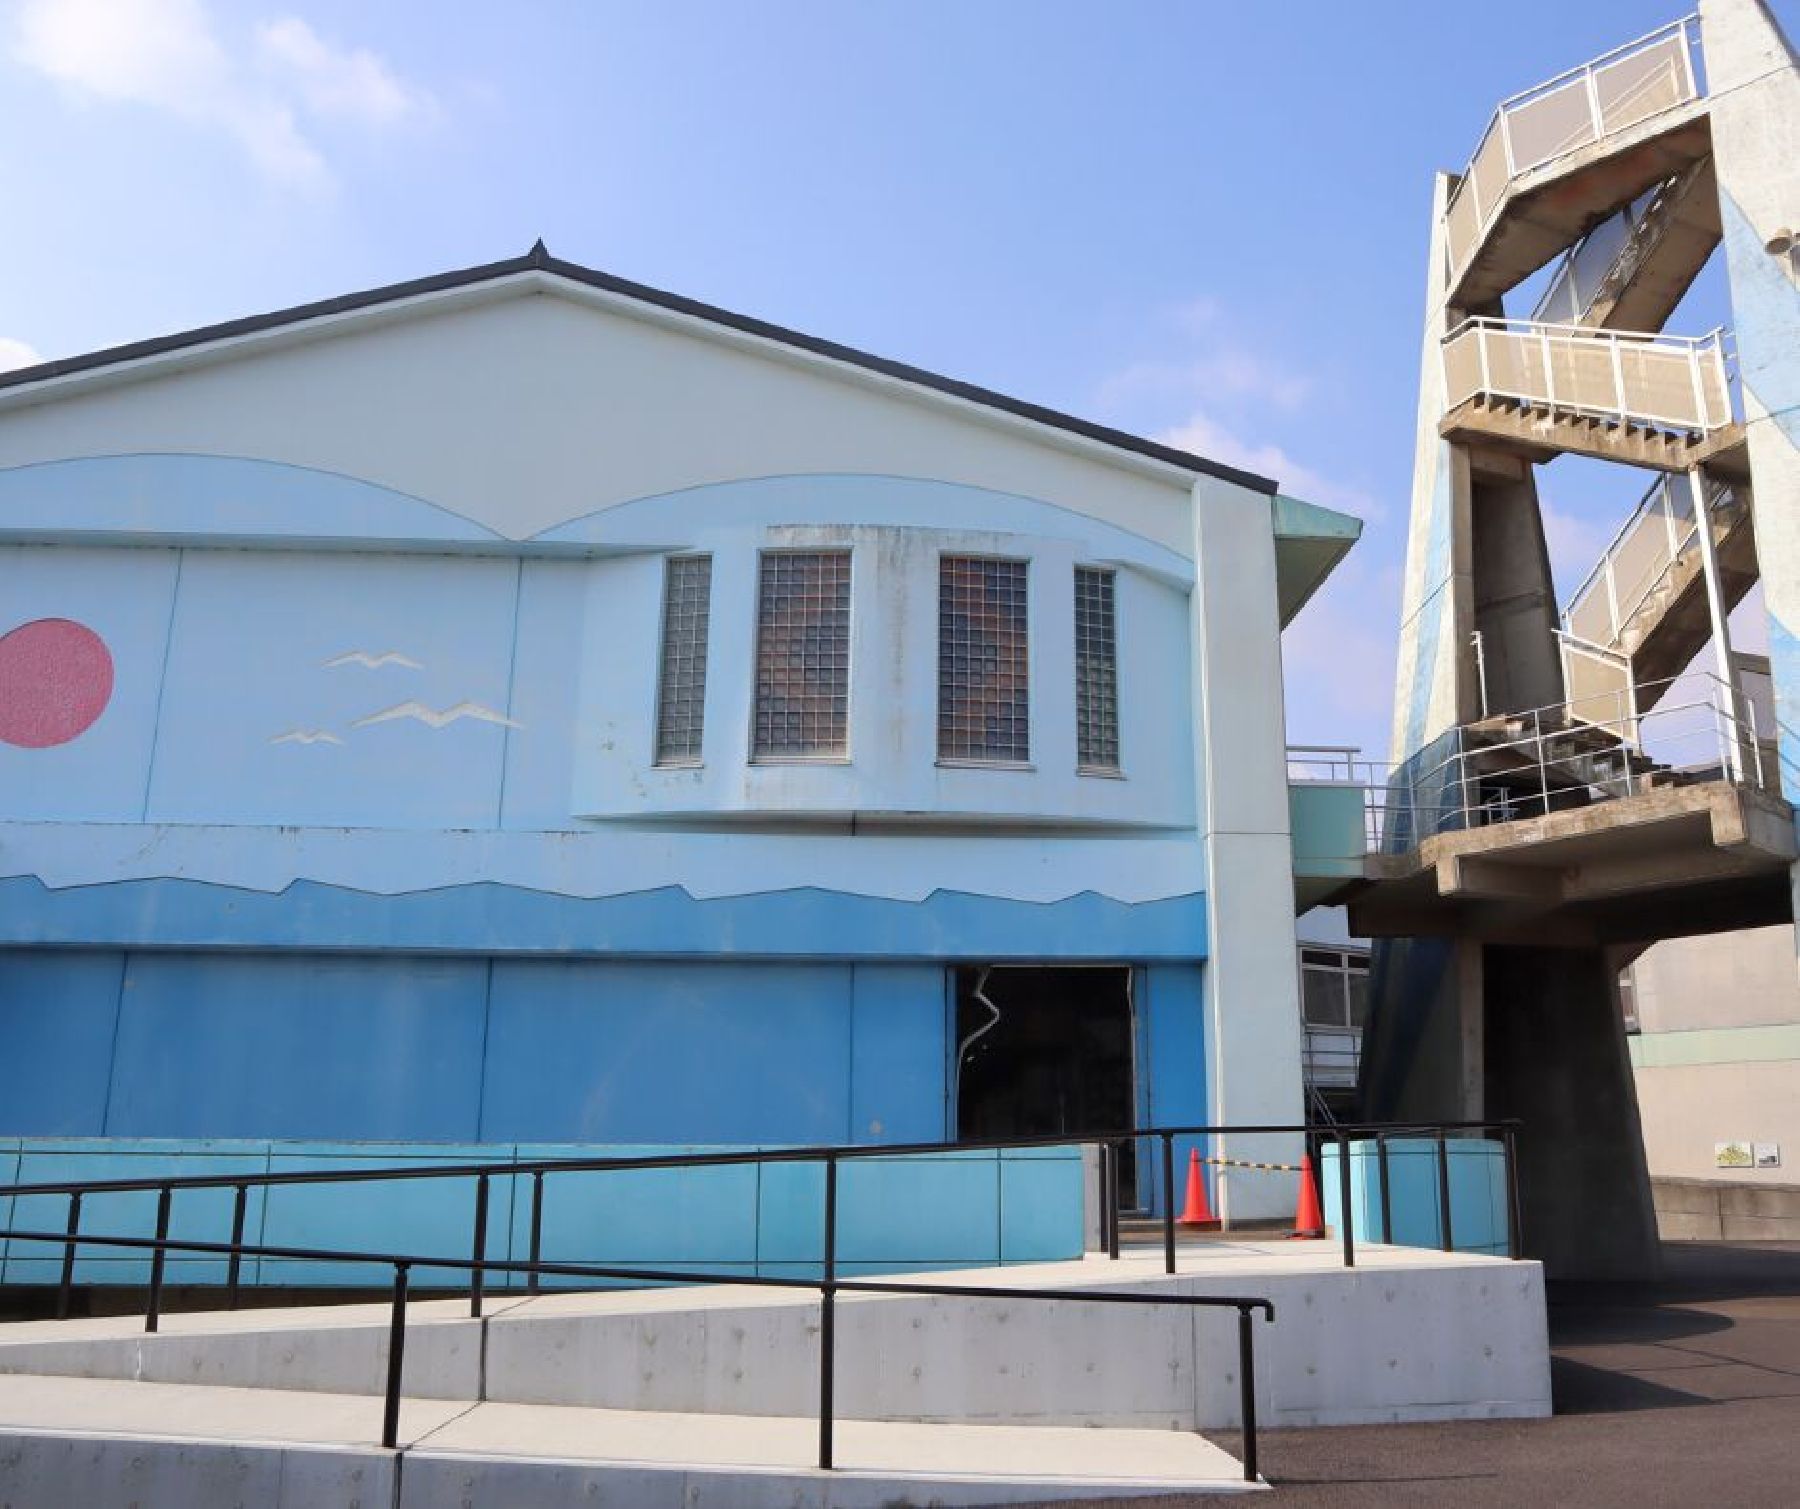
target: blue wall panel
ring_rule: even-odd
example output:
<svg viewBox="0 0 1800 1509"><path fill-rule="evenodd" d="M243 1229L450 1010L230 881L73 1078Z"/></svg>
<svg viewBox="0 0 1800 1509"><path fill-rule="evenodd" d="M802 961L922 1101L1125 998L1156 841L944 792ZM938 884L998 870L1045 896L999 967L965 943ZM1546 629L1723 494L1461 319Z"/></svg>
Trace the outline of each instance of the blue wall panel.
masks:
<svg viewBox="0 0 1800 1509"><path fill-rule="evenodd" d="M297 879L278 893L167 877L52 888L33 876L0 877L0 944L108 947L387 950L755 959L777 957L918 961L1194 960L1206 955L1207 908L1201 892L1127 905L1088 891L1044 904L940 890L917 902L805 887L758 894L697 899L677 885L593 899L483 881L387 895Z"/></svg>
<svg viewBox="0 0 1800 1509"><path fill-rule="evenodd" d="M83 822L136 822L143 816L148 768L155 737L167 635L177 576L177 551L116 551L28 546L0 548L0 635L37 618L68 618L84 624L102 638L113 661L113 694L95 723L71 742L43 749L22 748L0 741L0 787L8 820L68 819Z"/></svg>
<svg viewBox="0 0 1800 1509"><path fill-rule="evenodd" d="M0 1135L99 1135L104 1129L123 957L117 952L0 951Z"/></svg>
<svg viewBox="0 0 1800 1509"><path fill-rule="evenodd" d="M679 963L497 962L495 968L481 1135L491 1139L729 1143L846 1141L849 1133L850 966L765 964L754 968Z"/></svg>
<svg viewBox="0 0 1800 1509"><path fill-rule="evenodd" d="M572 650L582 642L588 576L581 563L538 560L521 561L516 638L512 671L512 716L522 730L506 735L503 803L499 826L515 829L558 830L576 826L570 819L572 768L583 730L576 728L580 658Z"/></svg>
<svg viewBox="0 0 1800 1509"><path fill-rule="evenodd" d="M441 828L492 827L498 819L508 705L518 564L507 560L346 554L321 561L303 553L192 552L184 556L159 722L148 815L152 821ZM421 715L395 712L411 706L438 717L466 703L484 710L434 726ZM377 659L391 651L406 658L375 667L339 658L358 653ZM329 734L315 743L278 742L293 731Z"/></svg>
<svg viewBox="0 0 1800 1509"><path fill-rule="evenodd" d="M1207 1070L1204 971L1203 966L1153 966L1143 971L1143 998L1139 1004L1146 1057L1143 1111L1150 1125L1194 1125L1207 1123ZM1152 1211L1161 1212L1160 1145L1153 1141L1140 1144L1140 1189ZM1189 1151L1197 1142L1180 1137L1176 1141L1176 1199L1179 1206L1184 1196Z"/></svg>
<svg viewBox="0 0 1800 1509"><path fill-rule="evenodd" d="M852 1119L846 1140L861 1142L935 1142L953 1135L947 1124L946 971L942 965L892 966L858 964L853 971Z"/></svg>
<svg viewBox="0 0 1800 1509"><path fill-rule="evenodd" d="M137 954L130 958L124 983L108 1133L123 1136L462 1140L474 1134L479 1092L486 965L484 961L313 956Z"/></svg>

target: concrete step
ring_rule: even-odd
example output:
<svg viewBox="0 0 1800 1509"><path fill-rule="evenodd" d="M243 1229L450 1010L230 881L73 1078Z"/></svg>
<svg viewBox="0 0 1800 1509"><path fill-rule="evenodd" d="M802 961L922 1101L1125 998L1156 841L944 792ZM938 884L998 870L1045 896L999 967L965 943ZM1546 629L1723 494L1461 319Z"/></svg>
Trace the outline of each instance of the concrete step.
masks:
<svg viewBox="0 0 1800 1509"><path fill-rule="evenodd" d="M749 1509L774 1504L853 1509L916 1504L951 1505L1058 1502L1178 1493L1256 1491L1230 1454L1193 1432L839 1422L834 1434L835 1471L819 1471L816 1417L767 1418L408 1399L402 1403L398 1451L380 1448L381 1405L366 1396L67 1378L0 1378L0 1501L16 1509L131 1503L137 1509L204 1509L249 1503L281 1509L344 1503L430 1509L449 1504L528 1507L621 1502L650 1509Z"/></svg>

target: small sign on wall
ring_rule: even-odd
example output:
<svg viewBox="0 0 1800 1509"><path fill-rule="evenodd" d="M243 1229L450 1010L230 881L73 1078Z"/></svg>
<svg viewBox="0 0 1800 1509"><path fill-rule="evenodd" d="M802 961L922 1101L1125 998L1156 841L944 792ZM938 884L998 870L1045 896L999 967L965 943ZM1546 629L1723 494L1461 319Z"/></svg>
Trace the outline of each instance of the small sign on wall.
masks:
<svg viewBox="0 0 1800 1509"><path fill-rule="evenodd" d="M1715 1143L1715 1166L1722 1168L1748 1168L1753 1166L1753 1153L1751 1144L1737 1141Z"/></svg>
<svg viewBox="0 0 1800 1509"><path fill-rule="evenodd" d="M1781 1167L1780 1145L1773 1143L1753 1143L1754 1166L1759 1169L1770 1168L1777 1168Z"/></svg>

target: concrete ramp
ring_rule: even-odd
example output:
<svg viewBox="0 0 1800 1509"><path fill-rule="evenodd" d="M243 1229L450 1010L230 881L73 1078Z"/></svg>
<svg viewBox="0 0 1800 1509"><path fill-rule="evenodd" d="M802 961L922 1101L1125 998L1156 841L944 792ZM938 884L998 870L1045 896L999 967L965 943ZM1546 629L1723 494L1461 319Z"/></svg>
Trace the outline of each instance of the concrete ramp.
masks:
<svg viewBox="0 0 1800 1509"><path fill-rule="evenodd" d="M379 1448L379 1407L366 1396L82 1379L13 1377L0 1380L0 1497L13 1509L66 1509L70 1505L132 1504L137 1509L200 1509L241 1504L284 1509L356 1504L407 1509L627 1504L636 1509L753 1509L774 1505L826 1509L897 1509L901 1506L998 1504L1256 1490L1230 1455L1194 1433L843 1422L837 1433L837 1471L818 1471L816 1420L411 1400L403 1406L398 1452Z"/></svg>
<svg viewBox="0 0 1800 1509"><path fill-rule="evenodd" d="M1083 1301L1084 1291L1268 1297L1277 1318L1253 1321L1257 1413L1261 1426L1540 1416L1551 1410L1542 1273L1536 1262L1366 1244L1349 1270L1335 1241L1184 1242L1174 1277L1164 1273L1161 1249L1058 1263L913 1277L952 1289L1006 1283L1067 1293L1054 1301L953 1293L840 1295L835 1316L836 1471L818 1472L819 1302L812 1293L737 1285L560 1293L495 1299L477 1321L463 1300L426 1300L409 1306L398 1452L379 1451L390 1311L380 1304L163 1316L160 1332L147 1336L138 1316L0 1325L0 1503L268 1504L527 1505L604 1502L680 1506L994 1504L1244 1488L1241 1465L1198 1434L1241 1423L1236 1311Z"/></svg>

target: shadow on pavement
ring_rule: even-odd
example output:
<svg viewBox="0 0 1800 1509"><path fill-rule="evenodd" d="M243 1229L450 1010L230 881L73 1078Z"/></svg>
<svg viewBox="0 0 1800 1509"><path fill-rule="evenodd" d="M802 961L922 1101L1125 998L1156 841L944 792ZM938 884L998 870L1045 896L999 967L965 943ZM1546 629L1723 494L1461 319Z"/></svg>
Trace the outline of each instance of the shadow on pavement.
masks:
<svg viewBox="0 0 1800 1509"><path fill-rule="evenodd" d="M1692 1407L1710 1404L1709 1398L1610 1369L1553 1355L1551 1365L1553 1403L1556 1415L1578 1415Z"/></svg>

